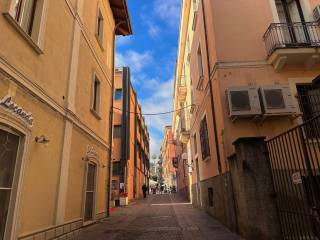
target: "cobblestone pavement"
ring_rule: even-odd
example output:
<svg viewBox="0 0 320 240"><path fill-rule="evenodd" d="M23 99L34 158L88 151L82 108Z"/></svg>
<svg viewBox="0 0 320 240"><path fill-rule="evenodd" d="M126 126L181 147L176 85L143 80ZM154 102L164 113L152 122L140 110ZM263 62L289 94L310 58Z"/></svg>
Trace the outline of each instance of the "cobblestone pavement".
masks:
<svg viewBox="0 0 320 240"><path fill-rule="evenodd" d="M164 194L162 195L150 195L144 200L139 200L125 208L120 208L116 211L112 213L111 217L100 223L94 225L83 230L78 240L181 240L240 240L241 238L229 231L217 221L202 211L194 208L190 204L183 201L175 194L171 195Z"/></svg>

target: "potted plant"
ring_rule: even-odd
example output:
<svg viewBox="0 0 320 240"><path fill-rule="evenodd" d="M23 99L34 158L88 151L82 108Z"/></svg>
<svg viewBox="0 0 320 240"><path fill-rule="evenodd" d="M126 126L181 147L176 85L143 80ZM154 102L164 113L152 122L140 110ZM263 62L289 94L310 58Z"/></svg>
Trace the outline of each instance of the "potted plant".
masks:
<svg viewBox="0 0 320 240"><path fill-rule="evenodd" d="M120 200L120 206L127 206L128 204L128 194L125 192L123 192L119 194Z"/></svg>

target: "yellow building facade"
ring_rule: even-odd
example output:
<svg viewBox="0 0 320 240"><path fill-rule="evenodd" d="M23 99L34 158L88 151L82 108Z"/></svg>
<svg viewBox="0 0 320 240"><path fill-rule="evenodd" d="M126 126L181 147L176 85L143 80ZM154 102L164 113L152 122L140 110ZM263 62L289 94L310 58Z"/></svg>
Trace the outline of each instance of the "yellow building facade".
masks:
<svg viewBox="0 0 320 240"><path fill-rule="evenodd" d="M23 239L67 239L75 237L82 226L93 223L107 216L109 203L110 161L110 116L113 94L114 50L115 34L129 35L131 30L126 1L113 0L107 1L62 0L18 1L8 0L1 2L0 35L0 188L0 240Z"/></svg>

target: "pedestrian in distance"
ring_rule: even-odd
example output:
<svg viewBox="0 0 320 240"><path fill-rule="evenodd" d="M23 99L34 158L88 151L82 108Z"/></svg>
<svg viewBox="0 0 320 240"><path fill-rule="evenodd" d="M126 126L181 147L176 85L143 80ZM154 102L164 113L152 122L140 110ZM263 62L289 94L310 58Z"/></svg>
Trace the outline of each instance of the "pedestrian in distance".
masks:
<svg viewBox="0 0 320 240"><path fill-rule="evenodd" d="M142 189L144 198L146 198L147 193L148 189L148 187L144 184L143 183Z"/></svg>

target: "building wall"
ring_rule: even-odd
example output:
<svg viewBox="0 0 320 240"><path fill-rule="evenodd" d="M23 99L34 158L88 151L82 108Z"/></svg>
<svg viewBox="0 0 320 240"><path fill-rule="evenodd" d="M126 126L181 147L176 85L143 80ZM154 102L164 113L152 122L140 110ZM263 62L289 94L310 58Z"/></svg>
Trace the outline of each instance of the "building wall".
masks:
<svg viewBox="0 0 320 240"><path fill-rule="evenodd" d="M164 132L164 136L162 141L161 150L161 156L163 173L163 177L165 188L166 186L168 190L171 187L177 187L177 177L176 168L173 164L173 159L175 158L176 154L175 145L174 147L173 138L172 127L170 126L166 126Z"/></svg>
<svg viewBox="0 0 320 240"><path fill-rule="evenodd" d="M180 28L179 46L174 87L174 109L176 110L173 114L172 122L174 138L176 142L176 156L179 160L178 161L177 175L178 189L187 198L192 199L191 183L192 181L192 159L190 154L191 150L190 145L190 132L191 124L190 119L193 113L193 104L196 104L193 98L192 80L195 80L191 78L190 69L191 66L190 57L194 34L193 26L197 17L195 13L199 1L193 1L189 0L183 2L182 9ZM181 101L181 96L180 87L186 87L186 97ZM186 140L181 140L182 134Z"/></svg>
<svg viewBox="0 0 320 240"><path fill-rule="evenodd" d="M208 188L212 188L214 199L226 201L219 197L221 193L215 182L224 174L228 174L229 170L227 158L234 153L233 142L240 137L266 136L270 138L287 130L302 122L302 118L279 117L269 118L258 121L253 121L249 119L240 119L232 122L228 115L228 108L226 100L226 91L228 87L247 86L266 86L289 85L293 97L297 95L296 83L310 83L319 73L320 61L308 69L307 62L298 63L287 62L283 69L277 70L268 57L263 38L264 34L271 23L279 21L272 1L235 1L203 0L206 19L207 30L205 34L203 21L202 2L199 0L198 15L191 48L190 72L192 80L192 87L194 95L195 109L191 115L191 131L190 136L196 135L196 142L191 141L191 154L193 162L192 182L193 186L192 193L197 194L197 182L200 188L198 196L192 196L196 205L206 209L224 223L227 215L228 204L222 202L214 203L226 208L223 214L219 212L219 207L214 206L214 208L208 206ZM208 128L208 136L210 148L210 157L202 160L199 131L200 122L206 116ZM320 1L300 0L307 20L312 20L312 10ZM197 51L201 47L204 78L200 83ZM220 154L220 162L221 167L219 171L218 154ZM293 98L297 108L298 104L297 98ZM197 171L196 158L199 163L199 171ZM213 84L211 93L209 81ZM263 13L255 9L264 9ZM195 143L197 147L197 154L195 154ZM205 46L208 41L208 50ZM214 113L211 99L214 104ZM199 195L201 200L199 204Z"/></svg>
<svg viewBox="0 0 320 240"><path fill-rule="evenodd" d="M123 95L127 94L128 102L124 105L123 103L124 95L122 100L116 100L114 106L120 110L115 109L114 120L114 125L121 125L123 129L127 128L128 130L126 135L122 135L122 138L113 138L113 143L114 149L113 154L113 161L120 161L123 155L124 148L129 148L127 159L124 159L126 170L122 173L126 172L125 178L126 188L126 193L127 191L129 201L143 197L142 189L142 185L148 183L147 179L148 169L147 165L149 161L149 135L145 121L142 115L141 108L138 102L137 95L130 80L130 71L128 67L118 68L116 72L115 89L124 89L124 83L129 86L127 93L123 91ZM145 156L140 158L138 145L141 146L141 151ZM123 117L124 111L123 112L124 107L126 112L125 123ZM128 75L124 75L124 71L128 71ZM114 181L119 177L113 176ZM125 140L129 144L125 147ZM138 122L141 122L141 128L138 123ZM127 123L127 127L123 125ZM114 198L119 198L119 195Z"/></svg>
<svg viewBox="0 0 320 240"><path fill-rule="evenodd" d="M80 228L83 224L85 196L85 182L88 162L94 162L97 168L95 203L93 221L106 216L108 199L107 188L109 162L108 153L110 148L108 126L112 91L111 86L113 66L112 54L115 22L109 1L83 1L43 1L46 3L43 17L44 27L41 33L42 41L37 45L21 33L19 28L7 14L10 1L0 5L1 18L0 23L2 34L0 38L0 98L10 95L13 101L27 111L32 113L34 121L32 127L14 114L9 113L0 105L0 128L10 127L16 131L26 143L23 147L24 153L18 160L22 162L19 187L16 191L16 207L10 209L9 220L12 227L12 236L4 239L29 239L35 235L38 239L44 239L44 234L55 238L54 234L74 236L76 230ZM93 77L95 73L100 81L100 111L98 115L90 112L92 95ZM96 23L98 7L104 18L104 41L99 45L96 36ZM43 135L51 141L45 144L35 143L35 138ZM66 224L65 228L60 225Z"/></svg>

